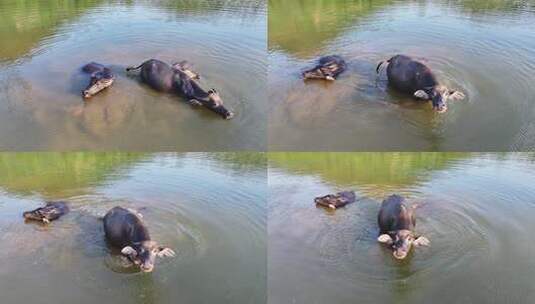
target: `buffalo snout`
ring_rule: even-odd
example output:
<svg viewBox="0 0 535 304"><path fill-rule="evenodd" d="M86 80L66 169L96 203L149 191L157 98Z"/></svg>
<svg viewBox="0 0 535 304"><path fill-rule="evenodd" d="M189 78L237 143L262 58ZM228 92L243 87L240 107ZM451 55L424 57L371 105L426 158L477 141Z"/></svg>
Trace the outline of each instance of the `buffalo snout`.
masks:
<svg viewBox="0 0 535 304"><path fill-rule="evenodd" d="M400 237L396 236L397 240L392 244L393 256L397 259L401 260L406 258L410 251L411 250L413 238L410 236Z"/></svg>
<svg viewBox="0 0 535 304"><path fill-rule="evenodd" d="M432 105L434 110L439 113L443 113L447 112L448 108L446 100L441 94L436 94L436 95L432 97Z"/></svg>
<svg viewBox="0 0 535 304"><path fill-rule="evenodd" d="M233 118L234 117L234 113L226 108L223 104L223 101L219 94L215 89L211 89L208 93L208 100L205 102L203 102L204 107L205 106L222 117L228 120Z"/></svg>
<svg viewBox="0 0 535 304"><path fill-rule="evenodd" d="M128 246L124 247L121 251L121 253L129 258L132 263L139 266L139 269L143 272L152 272L154 268L156 257L175 257L175 252L169 248L165 247L158 246L156 242L152 241L147 241L138 245Z"/></svg>

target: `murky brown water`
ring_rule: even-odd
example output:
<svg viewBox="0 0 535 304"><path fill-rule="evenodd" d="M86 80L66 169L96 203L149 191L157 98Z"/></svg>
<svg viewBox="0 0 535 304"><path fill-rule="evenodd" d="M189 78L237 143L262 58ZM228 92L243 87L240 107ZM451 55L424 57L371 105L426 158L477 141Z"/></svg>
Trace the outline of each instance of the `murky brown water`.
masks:
<svg viewBox="0 0 535 304"><path fill-rule="evenodd" d="M0 150L111 150L192 151L232 150L262 150L265 145L266 123L265 81L266 69L266 6L264 1L127 1L64 1L60 2L7 0L0 3L0 39L3 43L0 49ZM125 75L124 68L139 64L148 58L158 58L169 63L187 59L201 75L203 86L216 88L225 102L236 114L234 120L226 121L204 109L196 109L186 104L182 98L158 93ZM81 91L89 82L88 76L79 72L80 67L93 60L110 66L117 77L114 86L86 103L81 97Z"/></svg>
<svg viewBox="0 0 535 304"><path fill-rule="evenodd" d="M304 303L310 304L389 303L531 303L535 290L532 280L535 275L533 259L535 248L531 240L535 223L532 219L535 215L535 156L531 154L355 153L269 153L268 252L268 300L269 304ZM421 206L416 209L416 230L430 239L431 247L415 249L408 258L401 262L394 259L391 252L377 243L377 215L381 201L393 193L404 195L411 204L417 203ZM314 206L314 197L342 190L355 190L358 201L334 212Z"/></svg>
<svg viewBox="0 0 535 304"><path fill-rule="evenodd" d="M112 153L74 153L60 154L18 153L12 154L0 153L0 262L0 291L3 303L143 303L147 304L184 303L217 303L240 304L261 303L266 301L266 160L263 154L244 153L140 154ZM176 258L159 258L152 273L139 273L137 269L126 266L118 256L112 254L104 239L102 223L98 218L117 205L140 210L153 239L177 251ZM71 208L70 213L47 226L24 222L21 212L41 206L45 200L66 200Z"/></svg>
<svg viewBox="0 0 535 304"><path fill-rule="evenodd" d="M535 96L533 85L535 78L535 31L531 30L535 19L535 1L454 1L440 0L418 1L334 1L328 0L292 1L270 0L269 5L269 99L270 103L269 140L270 150L327 151L489 151L532 150L535 146ZM415 102L412 98L398 94L388 88L385 74L377 78L375 68L378 62L399 53L406 54L424 60L436 73L441 82L466 93L466 100L450 104L449 111L442 115L435 114L429 105ZM300 72L313 64L319 57L331 54L341 54L349 63L348 71L334 83L304 83L299 76Z"/></svg>

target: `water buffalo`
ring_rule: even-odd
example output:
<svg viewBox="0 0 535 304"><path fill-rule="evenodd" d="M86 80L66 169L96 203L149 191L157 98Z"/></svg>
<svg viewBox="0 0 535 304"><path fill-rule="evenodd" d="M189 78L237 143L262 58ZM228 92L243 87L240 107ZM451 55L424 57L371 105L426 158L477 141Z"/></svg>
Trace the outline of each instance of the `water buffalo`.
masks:
<svg viewBox="0 0 535 304"><path fill-rule="evenodd" d="M46 205L31 211L27 211L23 213L23 217L28 220L40 221L46 224L50 223L50 222L59 218L69 212L69 208L65 202L59 201L54 202L46 202Z"/></svg>
<svg viewBox="0 0 535 304"><path fill-rule="evenodd" d="M304 72L302 75L304 79L323 79L333 81L338 77L338 75L345 71L347 66L345 60L341 57L337 55L332 55L330 56L326 56L319 59L318 63L315 67Z"/></svg>
<svg viewBox="0 0 535 304"><path fill-rule="evenodd" d="M154 89L162 92L175 93L183 96L189 100L190 104L204 106L226 119L230 119L235 115L225 107L219 94L215 89L205 90L195 81L199 76L187 68L185 62L179 63L171 66L166 63L155 59L151 59L136 67L128 67L126 72L141 69L140 75L142 81Z"/></svg>
<svg viewBox="0 0 535 304"><path fill-rule="evenodd" d="M115 77L110 69L98 63L92 62L82 67L82 71L91 75L91 79L89 84L86 89L82 93L83 98L90 98L98 93L103 90L109 87L114 83Z"/></svg>
<svg viewBox="0 0 535 304"><path fill-rule="evenodd" d="M380 210L378 214L378 222L380 233L378 240L381 243L389 245L393 251L393 256L397 259L404 259L408 254L412 246L428 246L430 242L428 239L422 236L416 236L414 232L416 221L413 208L406 206L404 198L398 195L391 195L382 202Z"/></svg>
<svg viewBox="0 0 535 304"><path fill-rule="evenodd" d="M324 196L320 197L316 197L314 200L316 204L321 206L326 207L333 209L337 209L338 208L354 202L356 197L354 191L344 191L335 194L331 194Z"/></svg>
<svg viewBox="0 0 535 304"><path fill-rule="evenodd" d="M121 249L121 253L130 259L134 264L139 266L141 271L146 272L150 272L153 270L156 256L161 257L167 256L171 257L175 256L174 251L169 248L159 246L156 242L151 240L148 230L142 220L142 216L137 211L120 207L115 207L106 213L103 219L104 229L106 239L111 246Z"/></svg>
<svg viewBox="0 0 535 304"><path fill-rule="evenodd" d="M376 68L376 72L380 73L380 68L384 63L388 63L387 70L387 75L390 85L401 92L414 95L416 98L424 100L431 100L433 108L437 113L443 113L447 111L447 100L459 100L464 98L465 96L462 92L451 90L444 86L439 84L433 72L424 64L404 55L397 55L387 60L380 62Z"/></svg>

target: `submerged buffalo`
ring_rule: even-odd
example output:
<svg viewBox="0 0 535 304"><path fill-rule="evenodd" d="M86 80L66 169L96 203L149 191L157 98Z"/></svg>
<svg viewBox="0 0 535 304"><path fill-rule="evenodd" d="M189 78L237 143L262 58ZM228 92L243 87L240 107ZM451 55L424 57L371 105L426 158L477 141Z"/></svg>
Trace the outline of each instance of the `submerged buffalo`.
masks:
<svg viewBox="0 0 535 304"><path fill-rule="evenodd" d="M47 224L54 220L58 219L69 212L69 208L65 202L59 201L54 202L46 202L46 205L31 211L24 212L23 217L28 220L33 220L42 222Z"/></svg>
<svg viewBox="0 0 535 304"><path fill-rule="evenodd" d="M142 216L136 211L119 207L115 207L107 213L103 219L104 229L106 239L111 246L121 249L121 253L136 265L138 265L143 272L151 272L154 267L156 257L162 257L166 256L171 257L175 256L174 251L169 248L159 246L156 242L151 240L148 230L142 220Z"/></svg>
<svg viewBox="0 0 535 304"><path fill-rule="evenodd" d="M194 80L200 77L188 68L186 62L177 63L171 66L166 63L155 59L151 59L136 67L128 67L126 72L141 69L140 75L142 81L154 89L161 92L176 93L183 96L189 100L190 104L204 106L226 119L230 119L235 115L224 106L221 97L215 89L205 90Z"/></svg>
<svg viewBox="0 0 535 304"><path fill-rule="evenodd" d="M110 69L98 63L92 62L82 67L82 71L91 75L91 79L89 84L86 89L82 93L83 98L90 98L105 89L111 86L116 78Z"/></svg>
<svg viewBox="0 0 535 304"><path fill-rule="evenodd" d="M302 75L304 79L323 79L333 81L338 77L338 75L345 71L347 66L345 60L341 57L337 55L332 55L330 56L326 56L319 59L318 63L315 67L304 72Z"/></svg>
<svg viewBox="0 0 535 304"><path fill-rule="evenodd" d="M414 212L414 208L408 207L405 203L405 199L398 195L391 195L383 201L378 216L378 222L380 233L377 241L389 245L393 251L393 256L397 259L404 259L408 254L412 246L428 246L430 242L428 239L422 236L416 236L414 231L416 223Z"/></svg>
<svg viewBox="0 0 535 304"><path fill-rule="evenodd" d="M326 207L333 209L339 208L351 203L355 202L356 197L354 191L345 191L334 194L330 194L320 197L316 197L314 200L316 204L321 206Z"/></svg>
<svg viewBox="0 0 535 304"><path fill-rule="evenodd" d="M447 111L447 100L459 100L464 98L465 96L462 92L451 90L444 86L439 84L433 72L424 64L404 55L397 55L387 60L380 62L377 67L376 72L380 73L380 68L384 63L388 63L387 70L387 75L390 85L401 92L414 95L416 98L424 100L431 100L433 108L436 112L443 113Z"/></svg>

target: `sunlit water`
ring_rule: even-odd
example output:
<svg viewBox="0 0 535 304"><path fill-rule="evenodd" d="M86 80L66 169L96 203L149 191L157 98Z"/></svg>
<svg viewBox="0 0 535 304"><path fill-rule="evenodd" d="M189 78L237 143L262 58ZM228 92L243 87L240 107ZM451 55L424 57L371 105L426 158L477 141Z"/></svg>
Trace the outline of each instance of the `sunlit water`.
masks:
<svg viewBox="0 0 535 304"><path fill-rule="evenodd" d="M163 154L90 154L0 154L0 240L3 248L0 253L0 291L3 303L98 303L103 301L107 303L241 303L245 304L266 302L266 173L264 156L249 154L189 154L185 155ZM116 205L138 209L142 214L153 239L177 251L177 257L158 259L153 273L145 274L127 265L106 246L100 217ZM24 222L22 212L42 205L46 199L66 200L71 208L70 213L47 226Z"/></svg>
<svg viewBox="0 0 535 304"><path fill-rule="evenodd" d="M240 149L261 150L265 145L266 121L266 5L264 1L249 0L239 1L144 1L30 1L8 0L0 3L0 142L0 150L18 150L129 149L159 151L166 150L183 151L232 150ZM227 106L237 114L233 120L226 121L205 109L196 109L186 104L183 98L156 92L125 74L125 67L139 64L152 57L171 63L187 59L201 76L202 85L206 88L216 88ZM87 102L82 99L81 92L88 84L90 78L80 72L80 68L93 60L111 67L117 78L113 86Z"/></svg>
<svg viewBox="0 0 535 304"><path fill-rule="evenodd" d="M364 303L531 303L535 292L533 281L535 274L533 235L535 210L535 156L531 154L420 154L416 153L398 154L274 154L269 157L268 245L268 299L271 304L294 303ZM377 214L382 200L393 192L404 195L411 204L420 204L416 211L416 231L431 239L431 247L418 248L402 263L394 259L389 251L378 244ZM334 211L316 207L313 202L314 197L341 190L355 190L358 202Z"/></svg>
<svg viewBox="0 0 535 304"><path fill-rule="evenodd" d="M272 150L397 150L477 151L532 150L535 146L535 90L533 86L535 79L535 1L449 1L445 0L411 1L332 1L328 0L296 1L269 0L269 100L270 104L269 145ZM377 79L375 68L378 62L399 53L410 55L425 62L435 72L442 83L467 94L465 101L451 102L448 113L440 115L434 113L430 105L416 102L411 98L394 92L388 87L385 72ZM348 70L334 83L315 82L303 83L299 73L313 64L321 55L338 54L346 58L349 65Z"/></svg>

